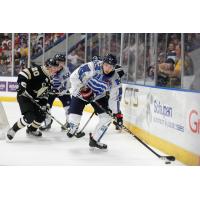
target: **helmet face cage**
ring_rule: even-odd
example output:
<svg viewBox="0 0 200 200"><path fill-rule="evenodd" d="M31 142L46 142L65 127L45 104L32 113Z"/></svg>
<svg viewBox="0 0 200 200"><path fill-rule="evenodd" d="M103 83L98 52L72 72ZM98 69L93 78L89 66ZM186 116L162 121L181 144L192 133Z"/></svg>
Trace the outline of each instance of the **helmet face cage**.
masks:
<svg viewBox="0 0 200 200"><path fill-rule="evenodd" d="M105 63L107 63L114 66L115 65L117 64L117 60L115 56L111 54L106 54L108 55L104 56L103 61Z"/></svg>
<svg viewBox="0 0 200 200"><path fill-rule="evenodd" d="M55 60L61 62L66 62L66 56L63 54L56 54L54 57Z"/></svg>

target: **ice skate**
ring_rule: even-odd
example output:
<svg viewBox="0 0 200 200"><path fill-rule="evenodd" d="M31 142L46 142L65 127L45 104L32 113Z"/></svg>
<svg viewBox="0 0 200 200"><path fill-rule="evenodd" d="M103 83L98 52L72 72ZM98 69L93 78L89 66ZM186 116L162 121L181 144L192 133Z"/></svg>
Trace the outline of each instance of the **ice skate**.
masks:
<svg viewBox="0 0 200 200"><path fill-rule="evenodd" d="M91 133L90 132L90 137L89 146L93 148L103 149L107 149L107 145L96 141L94 140Z"/></svg>
<svg viewBox="0 0 200 200"><path fill-rule="evenodd" d="M12 128L8 130L6 139L11 140L13 139L16 133Z"/></svg>
<svg viewBox="0 0 200 200"><path fill-rule="evenodd" d="M51 127L51 126L53 122L52 118L50 121L51 122L47 124L45 120L44 125L39 128L41 131L46 131L52 128Z"/></svg>
<svg viewBox="0 0 200 200"><path fill-rule="evenodd" d="M33 131L28 128L27 129L26 131L27 135L28 136L41 137L42 135L42 133L41 132L37 130L38 131Z"/></svg>

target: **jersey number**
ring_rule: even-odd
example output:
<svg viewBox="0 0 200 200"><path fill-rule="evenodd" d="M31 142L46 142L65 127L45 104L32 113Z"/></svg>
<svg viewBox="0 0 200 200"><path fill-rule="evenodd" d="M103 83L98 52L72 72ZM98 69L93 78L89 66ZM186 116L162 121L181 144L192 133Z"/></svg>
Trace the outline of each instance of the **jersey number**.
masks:
<svg viewBox="0 0 200 200"><path fill-rule="evenodd" d="M37 68L35 67L32 68L33 74L35 76L39 76L40 73L39 72Z"/></svg>

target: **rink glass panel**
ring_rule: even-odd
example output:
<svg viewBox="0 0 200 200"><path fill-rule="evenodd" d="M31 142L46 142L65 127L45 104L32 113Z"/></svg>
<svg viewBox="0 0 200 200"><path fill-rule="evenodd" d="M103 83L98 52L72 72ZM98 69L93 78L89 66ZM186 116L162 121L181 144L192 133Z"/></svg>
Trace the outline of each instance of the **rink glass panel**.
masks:
<svg viewBox="0 0 200 200"><path fill-rule="evenodd" d="M156 73L155 69L156 67L156 63L157 53L156 55L157 47L157 34L148 33L147 35L146 33L146 42L145 49L146 47L145 54L145 85L150 85L154 86L155 84L155 79Z"/></svg>
<svg viewBox="0 0 200 200"><path fill-rule="evenodd" d="M66 54L66 34L64 33L45 33L44 46L45 53L44 54L44 61L45 61L49 58L55 57L54 56L55 54L60 53L67 55Z"/></svg>
<svg viewBox="0 0 200 200"><path fill-rule="evenodd" d="M87 44L86 44L87 46L86 51L87 49L86 58L86 62L90 62L91 61L93 56L98 56L99 54L99 38L98 33L88 33L86 34L87 38Z"/></svg>
<svg viewBox="0 0 200 200"><path fill-rule="evenodd" d="M31 33L30 36L30 64L31 66L35 64L38 65L43 65L44 61L44 33Z"/></svg>
<svg viewBox="0 0 200 200"><path fill-rule="evenodd" d="M128 56L128 77L127 75L128 82L135 82L136 78L136 58L137 54L136 49L136 35L135 33L131 33L130 35L129 33L129 43L130 41Z"/></svg>
<svg viewBox="0 0 200 200"><path fill-rule="evenodd" d="M14 36L14 76L17 76L21 70L28 67L28 33L15 33Z"/></svg>
<svg viewBox="0 0 200 200"><path fill-rule="evenodd" d="M137 59L138 57L136 68L136 83L138 84L142 84L142 85L144 84L144 80L145 74L144 75L145 62L146 58L145 60L145 54L146 48L145 50L146 42L146 34L142 33L140 35L139 33L138 39L137 56L138 54Z"/></svg>
<svg viewBox="0 0 200 200"><path fill-rule="evenodd" d="M122 51L121 55L122 55L121 59L121 63L124 69L125 73L124 78L123 76L123 81L126 82L128 81L128 58L130 46L129 42L130 40L129 41L130 34L126 33L125 33L123 34L122 35L122 48L121 46Z"/></svg>
<svg viewBox="0 0 200 200"><path fill-rule="evenodd" d="M52 57L57 53L62 53L67 55L67 65L74 69L78 67L82 64L91 60L93 56L97 54L103 56L107 53L112 53L117 56L118 63L119 63L124 67L125 74L122 80L125 83L129 83L154 86L161 86L158 84L159 64L166 62L171 44L172 42L174 46L174 51L177 51L177 55L174 61L175 61L174 68L179 59L180 63L180 73L179 77L173 77L168 80L166 84L160 87L173 88L181 88L191 90L200 90L200 34L198 33L146 33L44 33L0 33L0 76L17 76L20 70L27 67L33 67L32 63L39 65L44 65L45 60L50 57ZM176 49L177 44L180 48Z"/></svg>
<svg viewBox="0 0 200 200"><path fill-rule="evenodd" d="M12 52L13 54L12 47L12 33L0 33L0 76L11 76L13 75L12 70L13 72L12 63Z"/></svg>
<svg viewBox="0 0 200 200"><path fill-rule="evenodd" d="M87 37L86 33L69 33L67 39L67 65L74 70L82 64L86 62L86 49Z"/></svg>
<svg viewBox="0 0 200 200"><path fill-rule="evenodd" d="M183 75L183 88L185 89L200 90L200 34L198 33L186 33L188 34L184 34L184 55L183 70L184 68Z"/></svg>

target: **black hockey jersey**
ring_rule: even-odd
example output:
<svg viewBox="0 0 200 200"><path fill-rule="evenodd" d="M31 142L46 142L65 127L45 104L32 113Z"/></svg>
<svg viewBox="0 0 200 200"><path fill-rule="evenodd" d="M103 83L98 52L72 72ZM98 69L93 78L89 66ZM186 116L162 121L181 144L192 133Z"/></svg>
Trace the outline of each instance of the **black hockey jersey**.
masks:
<svg viewBox="0 0 200 200"><path fill-rule="evenodd" d="M18 85L21 85L25 87L27 92L35 99L38 98L42 98L46 97L47 99L48 91L51 86L51 79L45 66L40 66L42 67L37 67L27 68L21 71L18 75L18 79L17 81Z"/></svg>

